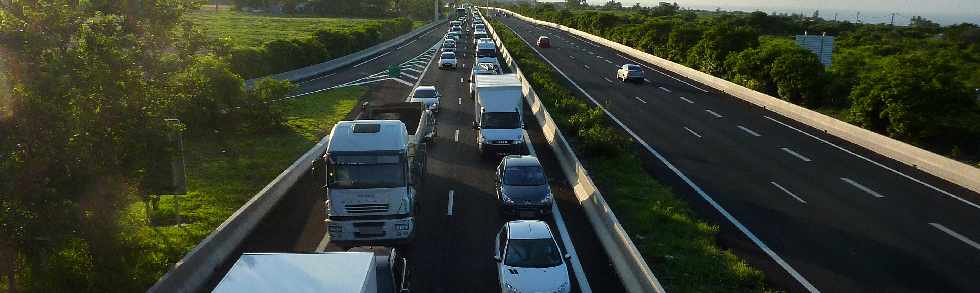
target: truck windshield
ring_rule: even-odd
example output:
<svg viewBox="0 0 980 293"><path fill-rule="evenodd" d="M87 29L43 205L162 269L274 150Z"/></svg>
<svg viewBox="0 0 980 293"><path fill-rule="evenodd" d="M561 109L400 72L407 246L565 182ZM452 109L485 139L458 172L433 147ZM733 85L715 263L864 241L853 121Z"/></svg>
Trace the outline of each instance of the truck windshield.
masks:
<svg viewBox="0 0 980 293"><path fill-rule="evenodd" d="M482 117L481 127L487 129L515 129L521 127L520 123L519 114L516 112L485 112Z"/></svg>
<svg viewBox="0 0 980 293"><path fill-rule="evenodd" d="M504 260L505 265L513 267L534 268L545 268L557 266L562 264L562 258L559 250L554 241L550 239L512 239L508 243Z"/></svg>
<svg viewBox="0 0 980 293"><path fill-rule="evenodd" d="M405 169L403 165L403 161L400 156L392 155L384 156L331 156L328 165L328 187L334 188L353 189L382 188L401 187L406 185L405 178Z"/></svg>

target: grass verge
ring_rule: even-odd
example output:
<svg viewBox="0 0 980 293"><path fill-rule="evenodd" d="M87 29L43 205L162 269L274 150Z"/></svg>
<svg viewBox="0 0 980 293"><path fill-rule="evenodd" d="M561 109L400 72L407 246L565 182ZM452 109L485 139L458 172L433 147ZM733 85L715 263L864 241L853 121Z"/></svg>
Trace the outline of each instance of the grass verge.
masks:
<svg viewBox="0 0 980 293"><path fill-rule="evenodd" d="M123 228L118 237L139 252L131 262L132 268L125 270L125 276L149 287L192 248L271 180L317 142L338 121L344 119L356 104L357 98L364 94L367 89L360 87L351 87L328 91L287 101L285 127L271 133L259 134L220 134L196 135L185 138L188 184L188 194L179 198L171 196L162 196L148 218L146 205L141 201L137 201L128 206L120 220ZM179 199L182 226L176 224L175 207Z"/></svg>
<svg viewBox="0 0 980 293"><path fill-rule="evenodd" d="M638 156L632 148L624 147L631 142L612 126L601 110L586 103L585 99L577 97L558 81L562 78L508 29L497 21L491 21L497 32L543 102L578 154L588 165L591 176L648 263L652 265L656 276L669 292L773 292L765 283L763 273L752 267L728 250L720 248L715 241L719 227L697 218L687 203L676 196L671 190L645 171Z"/></svg>
<svg viewBox="0 0 980 293"><path fill-rule="evenodd" d="M200 9L184 15L185 19L192 22L195 26L204 28L208 38L229 38L234 46L258 47L269 41L276 40L304 39L309 37L318 30L330 30L342 32L356 30L368 24L380 24L382 20L367 19L288 16L275 16L230 10Z"/></svg>

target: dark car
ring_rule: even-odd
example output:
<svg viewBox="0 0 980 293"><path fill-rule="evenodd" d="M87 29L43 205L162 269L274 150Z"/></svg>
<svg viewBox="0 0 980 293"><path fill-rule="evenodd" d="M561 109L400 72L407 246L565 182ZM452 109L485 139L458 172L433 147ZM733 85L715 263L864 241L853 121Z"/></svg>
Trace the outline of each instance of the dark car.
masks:
<svg viewBox="0 0 980 293"><path fill-rule="evenodd" d="M524 155L510 155L503 158L498 167L496 180L498 201L501 212L506 216L524 218L535 218L544 216L551 213L553 199L548 182L542 166L536 157Z"/></svg>
<svg viewBox="0 0 980 293"><path fill-rule="evenodd" d="M550 40L548 37L544 36L540 36L537 40L536 44L538 47L545 48L549 48L551 47Z"/></svg>

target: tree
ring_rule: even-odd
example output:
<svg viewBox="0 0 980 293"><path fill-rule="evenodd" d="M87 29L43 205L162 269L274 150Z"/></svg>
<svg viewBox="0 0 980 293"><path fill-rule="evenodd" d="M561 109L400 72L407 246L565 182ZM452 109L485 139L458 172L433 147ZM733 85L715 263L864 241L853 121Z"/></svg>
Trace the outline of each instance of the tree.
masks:
<svg viewBox="0 0 980 293"><path fill-rule="evenodd" d="M663 2L659 2L658 6L654 7L650 9L650 16L670 16L676 14L680 9L679 5L675 2L673 3Z"/></svg>
<svg viewBox="0 0 980 293"><path fill-rule="evenodd" d="M602 6L602 9L607 10L619 10L623 9L622 3L614 0L611 0L607 2Z"/></svg>
<svg viewBox="0 0 980 293"><path fill-rule="evenodd" d="M824 68L815 54L798 47L793 47L782 52L773 62L771 70L771 74L773 81L777 88L778 96L783 99L798 104L803 104L809 107L814 107L820 104L819 94L824 84Z"/></svg>
<svg viewBox="0 0 980 293"><path fill-rule="evenodd" d="M880 70L865 72L849 96L852 106L849 113L850 122L865 128L916 144L939 141L956 141L964 139L977 139L976 125L978 112L976 102L968 89L957 80L953 64L946 60L923 54L904 54L884 58Z"/></svg>
<svg viewBox="0 0 980 293"><path fill-rule="evenodd" d="M566 6L566 8L573 9L582 8L586 6L587 6L587 4L586 0L565 0Z"/></svg>
<svg viewBox="0 0 980 293"><path fill-rule="evenodd" d="M720 75L724 74L724 62L728 54L740 51L758 45L758 33L754 30L745 26L732 27L732 25L724 23L716 23L707 30L701 39L689 52L686 63L699 70L714 75Z"/></svg>

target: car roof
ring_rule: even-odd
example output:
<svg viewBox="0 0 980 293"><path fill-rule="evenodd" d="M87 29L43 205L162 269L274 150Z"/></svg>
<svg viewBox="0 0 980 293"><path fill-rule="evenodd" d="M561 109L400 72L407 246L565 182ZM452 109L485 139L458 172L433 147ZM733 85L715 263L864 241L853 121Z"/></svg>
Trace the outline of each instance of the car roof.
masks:
<svg viewBox="0 0 980 293"><path fill-rule="evenodd" d="M504 158L504 162L506 166L541 166L540 161L536 157L528 155L509 155Z"/></svg>
<svg viewBox="0 0 980 293"><path fill-rule="evenodd" d="M540 36L539 39L549 39L549 37L545 36Z"/></svg>
<svg viewBox="0 0 980 293"><path fill-rule="evenodd" d="M418 86L415 90L415 91L422 90L430 90L434 91L436 90L435 86Z"/></svg>
<svg viewBox="0 0 980 293"><path fill-rule="evenodd" d="M553 235L545 222L538 220L518 220L516 221L512 221L505 223L508 227L508 239L553 239Z"/></svg>

